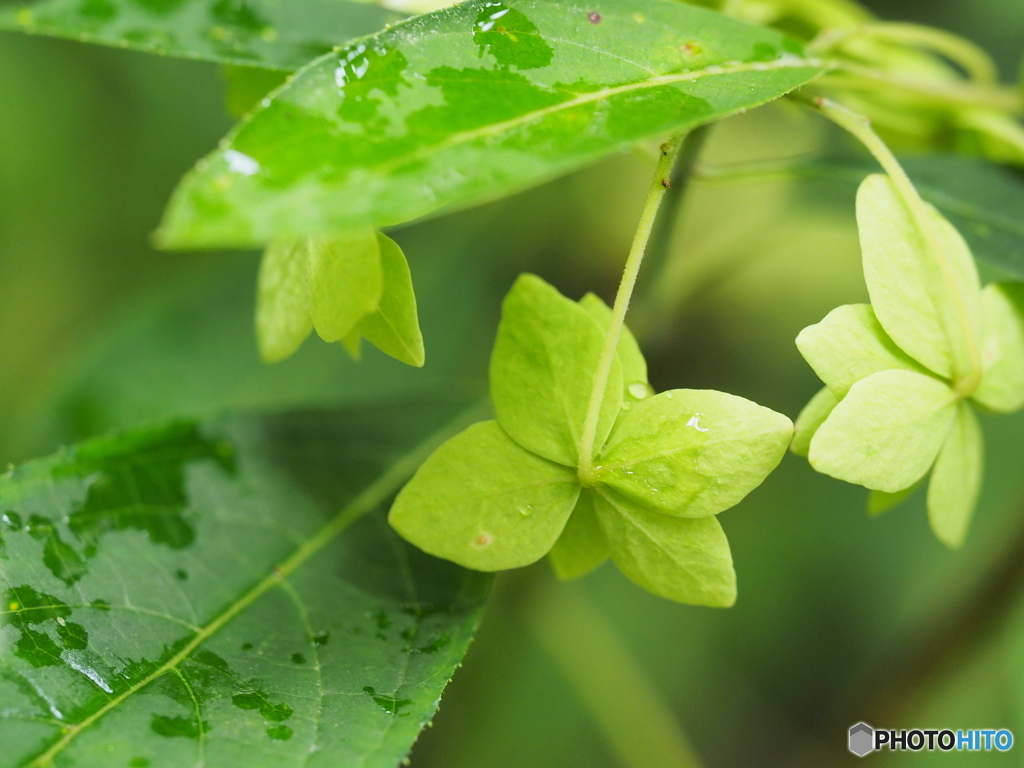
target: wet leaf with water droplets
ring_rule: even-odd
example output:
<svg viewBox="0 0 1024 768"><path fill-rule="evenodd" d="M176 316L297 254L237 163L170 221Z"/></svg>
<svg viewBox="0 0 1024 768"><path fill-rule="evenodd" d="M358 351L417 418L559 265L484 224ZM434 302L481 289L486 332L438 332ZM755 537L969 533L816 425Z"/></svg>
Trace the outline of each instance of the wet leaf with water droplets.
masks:
<svg viewBox="0 0 1024 768"><path fill-rule="evenodd" d="M118 765L166 768L202 763L211 768L298 764L314 751L326 762L390 768L403 758L465 651L477 622L488 578L425 555L400 541L377 512L443 437L456 431L452 406L432 405L231 418L203 424L183 423L130 432L83 444L0 477L0 503L6 558L0 565L0 768L73 764L81 768L107 768ZM47 560L53 552L74 558L74 568Z"/></svg>
<svg viewBox="0 0 1024 768"><path fill-rule="evenodd" d="M138 50L164 55L288 71L295 70L317 56L350 39L373 33L401 16L374 4L341 0L245 0L86 0L22 0L0 6L0 28Z"/></svg>
<svg viewBox="0 0 1024 768"><path fill-rule="evenodd" d="M231 135L226 145L200 162L175 193L157 238L167 247L260 246L277 237L346 231L354 226L390 226L437 211L482 202L576 169L640 140L693 128L776 99L821 73L818 65L803 58L800 46L771 30L747 25L711 11L665 0L602 0L587 10L565 0L473 0L414 18L327 55L307 67ZM233 150L256 160L261 171L248 175L232 171L227 153ZM600 24L587 23L587 12L600 14Z"/></svg>

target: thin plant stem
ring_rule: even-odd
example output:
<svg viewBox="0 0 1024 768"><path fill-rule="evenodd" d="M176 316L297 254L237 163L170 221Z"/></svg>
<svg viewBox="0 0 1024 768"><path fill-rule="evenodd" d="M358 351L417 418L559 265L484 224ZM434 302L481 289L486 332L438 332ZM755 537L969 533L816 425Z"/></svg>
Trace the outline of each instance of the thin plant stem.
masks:
<svg viewBox="0 0 1024 768"><path fill-rule="evenodd" d="M995 84L989 85L958 80L940 81L904 76L843 60L826 61L827 73L814 84L823 88L875 91L880 83L898 88L910 94L914 94L948 106L962 106L985 107L1016 114L1024 113L1024 100L1014 89Z"/></svg>
<svg viewBox="0 0 1024 768"><path fill-rule="evenodd" d="M611 370L625 318L661 202L671 184L671 172L685 134L681 134L662 145L660 157L625 266L613 307L611 320L606 333L605 342L594 375L579 451L578 475L584 485L592 484L594 477L593 463L597 428Z"/></svg>
<svg viewBox="0 0 1024 768"><path fill-rule="evenodd" d="M683 207L683 201L695 174L695 170L711 129L711 124L695 130L686 136L671 175L671 186L663 202L665 214L658 219L652 234L644 269L647 274L635 303L635 312L631 327L636 336L648 342L656 344L662 341L667 329L661 321L660 304L660 291L675 264L671 250L671 245Z"/></svg>
<svg viewBox="0 0 1024 768"><path fill-rule="evenodd" d="M870 38L933 51L956 63L978 84L995 85L998 81L998 71L990 56L982 48L959 36L942 30L918 24L899 22L872 22L849 28L827 30L808 46L808 50L814 53L828 53L840 46L848 40L858 38Z"/></svg>
<svg viewBox="0 0 1024 768"><path fill-rule="evenodd" d="M535 600L527 615L530 628L593 717L622 768L701 768L699 758L668 701L636 657L632 654L615 628L578 584L546 588Z"/></svg>
<svg viewBox="0 0 1024 768"><path fill-rule="evenodd" d="M966 299L959 287L948 253L943 245L935 222L925 203L902 167L891 151L872 129L868 120L827 99L815 99L812 104L823 114L858 139L872 154L890 177L924 237L929 250L933 255L943 276L948 297L952 302L957 321L955 328L946 327L946 332L954 352L954 387L960 395L966 397L976 391L982 372L980 349L967 307Z"/></svg>

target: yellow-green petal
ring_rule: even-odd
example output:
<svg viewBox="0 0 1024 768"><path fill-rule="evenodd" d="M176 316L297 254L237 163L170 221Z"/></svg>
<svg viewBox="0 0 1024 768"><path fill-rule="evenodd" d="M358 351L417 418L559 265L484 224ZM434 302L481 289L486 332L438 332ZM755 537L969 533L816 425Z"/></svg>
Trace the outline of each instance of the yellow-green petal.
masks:
<svg viewBox="0 0 1024 768"><path fill-rule="evenodd" d="M818 429L831 413L839 401L828 387L823 387L812 398L796 418L794 436L790 448L795 455L807 457L811 440Z"/></svg>
<svg viewBox="0 0 1024 768"><path fill-rule="evenodd" d="M984 457L983 435L976 416L968 402L958 405L956 418L941 450L932 472L927 495L928 516L931 527L936 536L950 548L958 548L963 542L977 503L982 481Z"/></svg>
<svg viewBox="0 0 1024 768"><path fill-rule="evenodd" d="M258 276L256 322L257 339L261 360L270 363L277 362L291 356L309 335L313 326L310 307L308 250L306 241L286 239L273 242L263 255Z"/></svg>
<svg viewBox="0 0 1024 768"><path fill-rule="evenodd" d="M610 553L607 541L597 519L594 507L593 491L586 489L581 493L574 510L561 534L549 554L551 565L557 577L563 580L578 578L594 570L607 560Z"/></svg>
<svg viewBox="0 0 1024 768"><path fill-rule="evenodd" d="M600 489L594 498L597 516L610 546L612 557L618 568L632 581L654 594L678 602L727 608L735 603L736 596L736 580L729 544L716 517L694 518L680 518L657 513L608 489Z"/></svg>
<svg viewBox="0 0 1024 768"><path fill-rule="evenodd" d="M360 320L356 328L360 334L384 352L397 360L416 367L421 367L425 361L424 343L418 320L416 300L411 275L406 258L399 245L383 234L378 234L383 282L383 287L378 309Z"/></svg>
<svg viewBox="0 0 1024 768"><path fill-rule="evenodd" d="M793 426L788 418L743 398L715 391L679 389L661 393L638 403L621 419L604 450L596 460L599 485L613 488L622 495L666 515L697 518L716 514L735 505L766 478L780 462L792 438Z"/></svg>
<svg viewBox="0 0 1024 768"><path fill-rule="evenodd" d="M840 401L855 383L878 371L897 368L924 372L923 368L899 348L886 333L870 305L864 304L843 305L832 311L820 322L801 331L796 340L797 347L809 365L834 394Z"/></svg>
<svg viewBox="0 0 1024 768"><path fill-rule="evenodd" d="M862 249L864 273L873 309L886 332L904 352L936 374L951 380L955 371L965 371L969 357L963 342L965 333L976 341L980 324L980 286L976 266L967 245L956 229L931 206L925 204L935 226L944 254L936 254L888 176L876 174L865 179L857 194L857 217ZM963 301L959 304L952 299L957 293Z"/></svg>
<svg viewBox="0 0 1024 768"><path fill-rule="evenodd" d="M560 535L581 491L573 471L535 455L516 444L494 420L475 424L445 443L427 459L396 499L389 515L389 522L402 537L428 553L476 570L491 571L521 567L536 561L548 553Z"/></svg>
<svg viewBox="0 0 1024 768"><path fill-rule="evenodd" d="M997 412L1013 412L1024 406L1024 284L1018 283L991 284L982 291L982 350L983 374L979 387L973 394L973 399L984 407Z"/></svg>
<svg viewBox="0 0 1024 768"><path fill-rule="evenodd" d="M546 458L567 466L576 466L594 376L604 344L604 334L585 309L536 276L522 274L504 300L501 320L490 363L490 387L497 420L510 436L523 447ZM619 412L623 389L621 367L616 356L612 363L594 445L602 446Z"/></svg>
<svg viewBox="0 0 1024 768"><path fill-rule="evenodd" d="M375 230L354 230L338 236L309 238L311 311L314 327L321 338L328 342L338 341L348 336L363 317L377 310L382 293L382 274L380 248Z"/></svg>
<svg viewBox="0 0 1024 768"><path fill-rule="evenodd" d="M854 385L817 431L810 443L809 461L816 470L841 480L890 493L901 491L918 481L932 465L948 433L956 408L956 395L946 383L926 375L902 370L889 370L874 374Z"/></svg>

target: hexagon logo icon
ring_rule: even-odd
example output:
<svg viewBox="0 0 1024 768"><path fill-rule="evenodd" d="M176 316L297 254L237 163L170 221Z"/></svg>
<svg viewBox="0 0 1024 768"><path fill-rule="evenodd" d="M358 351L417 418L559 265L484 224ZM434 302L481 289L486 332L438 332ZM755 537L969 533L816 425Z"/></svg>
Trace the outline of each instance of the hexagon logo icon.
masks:
<svg viewBox="0 0 1024 768"><path fill-rule="evenodd" d="M863 757L874 751L874 729L865 723L860 722L849 728L848 736L848 748L850 752L859 757Z"/></svg>

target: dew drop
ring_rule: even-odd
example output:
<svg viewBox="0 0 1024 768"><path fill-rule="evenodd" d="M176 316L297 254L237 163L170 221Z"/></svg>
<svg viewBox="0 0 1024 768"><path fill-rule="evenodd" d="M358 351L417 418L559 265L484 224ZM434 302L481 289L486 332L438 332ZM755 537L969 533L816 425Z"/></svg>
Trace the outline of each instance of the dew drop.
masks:
<svg viewBox="0 0 1024 768"><path fill-rule="evenodd" d="M629 385L628 390L630 395L638 400L646 397L648 393L647 385L641 382L637 382Z"/></svg>
<svg viewBox="0 0 1024 768"><path fill-rule="evenodd" d="M304 655L300 653L294 653L291 658L292 662L297 665L301 665L306 664L306 659Z"/></svg>
<svg viewBox="0 0 1024 768"><path fill-rule="evenodd" d="M519 508L519 512L522 516L526 517L532 514L533 510L532 505L525 505Z"/></svg>
<svg viewBox="0 0 1024 768"><path fill-rule="evenodd" d="M670 391L665 393L666 398L669 399L673 399L674 397L674 393Z"/></svg>

